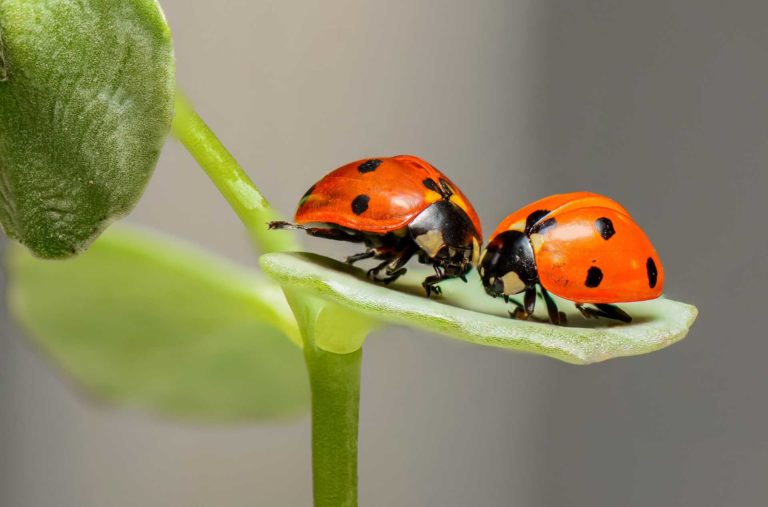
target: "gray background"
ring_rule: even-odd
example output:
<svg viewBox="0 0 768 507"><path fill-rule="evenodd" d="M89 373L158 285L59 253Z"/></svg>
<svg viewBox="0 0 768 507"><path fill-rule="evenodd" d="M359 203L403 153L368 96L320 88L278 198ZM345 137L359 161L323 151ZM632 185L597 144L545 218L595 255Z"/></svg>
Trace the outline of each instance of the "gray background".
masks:
<svg viewBox="0 0 768 507"><path fill-rule="evenodd" d="M361 506L748 506L768 503L768 417L764 360L768 352L761 290L768 281L767 199L768 131L768 5L765 1L649 0L644 1L530 0L469 2L426 0L316 2L163 0L176 39L179 79L203 114L276 206L288 214L309 183L341 163L370 155L419 154L447 172L474 201L488 230L516 207L549 193L583 189L607 193L626 205L655 242L667 270L667 295L697 304L702 314L687 340L657 354L584 367L466 345L402 328L374 335L365 347L361 425ZM3 313L0 352L0 507L305 506L310 502L309 436L307 419L284 426L220 428L184 426L135 413L89 405L25 344ZM246 263L254 263L240 225L187 154L170 141L145 196L130 220L175 233ZM315 240L308 247L338 255L350 251Z"/></svg>

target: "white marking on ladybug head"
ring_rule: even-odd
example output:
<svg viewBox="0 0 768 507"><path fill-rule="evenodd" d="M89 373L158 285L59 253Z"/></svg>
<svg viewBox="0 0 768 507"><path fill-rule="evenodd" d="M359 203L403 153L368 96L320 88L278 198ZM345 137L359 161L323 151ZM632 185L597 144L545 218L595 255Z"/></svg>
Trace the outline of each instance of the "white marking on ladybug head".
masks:
<svg viewBox="0 0 768 507"><path fill-rule="evenodd" d="M508 272L508 273L501 277L504 289L504 294L509 295L516 294L523 291L526 287L524 282L522 281L517 273L513 271Z"/></svg>
<svg viewBox="0 0 768 507"><path fill-rule="evenodd" d="M477 265L479 261L480 257L480 246L478 242L476 237L473 236L472 241L472 253L471 262L473 265Z"/></svg>
<svg viewBox="0 0 768 507"><path fill-rule="evenodd" d="M444 246L444 241L442 233L440 230L431 230L414 238L416 243L429 257L434 258Z"/></svg>

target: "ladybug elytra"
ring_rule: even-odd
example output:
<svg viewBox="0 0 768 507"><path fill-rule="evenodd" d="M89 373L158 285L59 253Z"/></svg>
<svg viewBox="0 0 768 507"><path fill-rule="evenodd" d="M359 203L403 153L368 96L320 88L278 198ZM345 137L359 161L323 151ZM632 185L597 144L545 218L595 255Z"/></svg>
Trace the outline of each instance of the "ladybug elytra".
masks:
<svg viewBox="0 0 768 507"><path fill-rule="evenodd" d="M664 283L664 272L654 247L626 209L608 197L586 192L577 192L546 197L527 206L505 218L491 236L480 262L479 272L486 292L494 297L503 296L508 302L510 295L524 293L524 304L512 301L517 307L512 316L526 320L533 313L536 301L536 285L540 286L550 321L556 324L565 324L565 315L559 311L549 292L572 302L586 318L601 317L627 322L632 320L628 314L612 304L653 299L661 295Z"/></svg>
<svg viewBox="0 0 768 507"><path fill-rule="evenodd" d="M421 263L433 265L436 275L427 277L422 284L428 294L441 292L437 283L448 278L458 277L466 281L465 274L478 262L482 240L481 226L476 212L462 192L442 173L424 160L414 156L401 155L396 157L365 159L350 163L331 172L311 187L300 200L295 216L295 224L284 222L270 222L269 228L294 228L303 230L310 235L335 240L364 243L366 251L346 258L349 264L368 258L380 259L381 263L367 272L368 278L387 284L394 281L406 272L405 265L415 254Z"/></svg>

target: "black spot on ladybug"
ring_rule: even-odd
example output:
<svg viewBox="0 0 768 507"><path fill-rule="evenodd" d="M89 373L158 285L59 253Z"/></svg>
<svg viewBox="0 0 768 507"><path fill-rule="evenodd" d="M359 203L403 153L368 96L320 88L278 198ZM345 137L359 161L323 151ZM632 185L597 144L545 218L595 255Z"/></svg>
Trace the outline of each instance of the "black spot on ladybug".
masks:
<svg viewBox="0 0 768 507"><path fill-rule="evenodd" d="M557 223L556 219L553 217L535 224L531 229L529 233L541 233L545 230L556 225Z"/></svg>
<svg viewBox="0 0 768 507"><path fill-rule="evenodd" d="M526 221L525 232L530 233L533 226L540 220L550 212L549 210L537 210L528 215Z"/></svg>
<svg viewBox="0 0 768 507"><path fill-rule="evenodd" d="M302 199L303 199L311 195L314 190L316 186L317 185L313 185L303 194Z"/></svg>
<svg viewBox="0 0 768 507"><path fill-rule="evenodd" d="M658 273L656 264L652 257L648 257L646 264L647 274L650 288L654 288L656 286L658 277Z"/></svg>
<svg viewBox="0 0 768 507"><path fill-rule="evenodd" d="M438 185L434 180L430 178L425 178L422 183L428 189L438 193L442 193Z"/></svg>
<svg viewBox="0 0 768 507"><path fill-rule="evenodd" d="M312 185L303 195L299 203L300 205L304 203L309 197L315 189L316 185Z"/></svg>
<svg viewBox="0 0 768 507"><path fill-rule="evenodd" d="M375 171L382 162L382 160L378 159L371 159L364 162L358 166L358 171L363 174Z"/></svg>
<svg viewBox="0 0 768 507"><path fill-rule="evenodd" d="M360 215L365 212L368 208L368 204L370 200L370 196L363 194L359 195L352 201L351 206L352 210L356 215Z"/></svg>
<svg viewBox="0 0 768 507"><path fill-rule="evenodd" d="M603 274L601 269L595 266L593 266L588 269L585 283L586 287L591 288L597 288L603 280Z"/></svg>
<svg viewBox="0 0 768 507"><path fill-rule="evenodd" d="M604 240L608 240L616 233L615 229L611 220L605 217L600 217L595 222L595 226L597 230Z"/></svg>

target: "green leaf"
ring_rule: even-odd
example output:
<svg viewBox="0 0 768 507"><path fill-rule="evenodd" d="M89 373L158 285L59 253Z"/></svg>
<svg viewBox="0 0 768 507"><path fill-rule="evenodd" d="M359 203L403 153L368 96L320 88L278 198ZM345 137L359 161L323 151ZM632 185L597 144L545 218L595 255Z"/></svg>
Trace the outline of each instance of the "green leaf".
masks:
<svg viewBox="0 0 768 507"><path fill-rule="evenodd" d="M173 114L175 76L171 35L157 1L151 0L34 0L1 0L0 13L0 222L8 236L27 246L37 257L64 258L81 252L115 219L129 212L140 197L150 177L169 129Z"/></svg>
<svg viewBox="0 0 768 507"><path fill-rule="evenodd" d="M19 247L9 252L10 276L9 299L13 313L30 336L63 370L99 398L154 410L160 413L212 421L288 416L301 412L308 405L308 385L298 329L280 288L254 273L157 236L121 227L106 232L88 252L78 258L57 262L38 260Z"/></svg>
<svg viewBox="0 0 768 507"><path fill-rule="evenodd" d="M439 300L426 298L421 287L425 272L410 272L391 286L383 286L366 280L364 271L328 258L308 253L271 253L259 258L262 269L289 290L324 299L344 308L381 321L407 325L434 332L468 342L550 356L570 363L585 364L617 357L646 353L663 348L683 338L696 318L697 310L693 306L665 299L620 305L635 318L629 325L602 319L584 319L571 304L558 299L559 308L567 314L569 327L557 326L541 322L513 320L507 315L508 306L500 299L494 299L486 295L475 271L469 273L467 285L456 279L442 282L443 296ZM535 317L543 318L542 310L543 304L539 304ZM356 337L349 350L361 341Z"/></svg>
<svg viewBox="0 0 768 507"><path fill-rule="evenodd" d="M299 289L295 290L285 286L284 291L287 299L294 313L304 341L304 347L319 348L323 350L337 354L350 354L360 349L369 333L382 326L380 321L343 305L334 304L329 301L317 298Z"/></svg>

